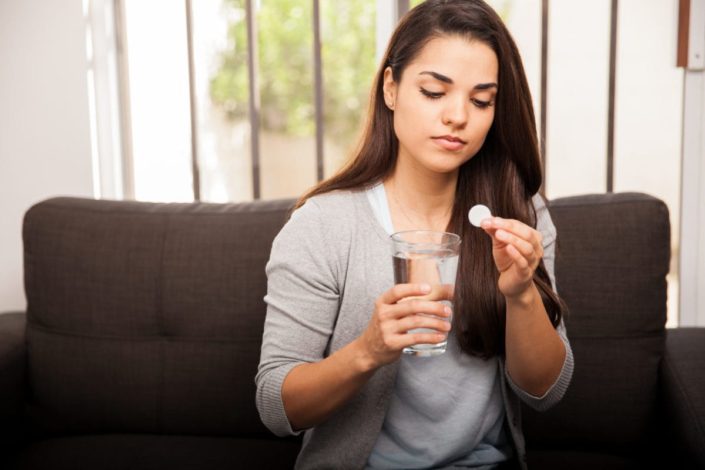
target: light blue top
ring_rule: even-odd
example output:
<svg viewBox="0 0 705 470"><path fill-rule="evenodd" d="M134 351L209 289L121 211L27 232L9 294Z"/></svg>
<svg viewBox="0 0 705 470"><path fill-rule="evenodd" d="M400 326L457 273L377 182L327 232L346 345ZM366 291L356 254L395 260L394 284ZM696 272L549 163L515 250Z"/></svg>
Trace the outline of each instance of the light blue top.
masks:
<svg viewBox="0 0 705 470"><path fill-rule="evenodd" d="M497 357L487 360L463 354L454 335L450 333L446 353L433 357L402 356L389 408L381 431L367 463L368 469L477 468L489 468L512 457L512 449L504 429L505 412L500 387L499 367ZM379 222L391 236L394 231L384 186L380 183L367 191L367 197Z"/></svg>

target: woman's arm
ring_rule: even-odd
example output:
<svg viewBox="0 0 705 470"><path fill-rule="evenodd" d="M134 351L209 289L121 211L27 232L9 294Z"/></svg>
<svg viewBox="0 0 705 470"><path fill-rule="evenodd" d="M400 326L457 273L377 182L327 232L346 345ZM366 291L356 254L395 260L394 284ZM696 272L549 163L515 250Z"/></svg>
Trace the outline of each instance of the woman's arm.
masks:
<svg viewBox="0 0 705 470"><path fill-rule="evenodd" d="M537 288L532 281L528 290L520 295L506 298L506 328L505 332L506 364L507 370L515 384L528 393L537 397L543 396L556 381L562 369L566 355L565 345L550 321Z"/></svg>
<svg viewBox="0 0 705 470"><path fill-rule="evenodd" d="M282 401L292 429L300 430L312 427L319 423L324 421L336 410L351 399L365 384L374 373L375 369L368 359L361 347L360 342L356 340L319 362L302 364L292 369L286 377L282 387Z"/></svg>
<svg viewBox="0 0 705 470"><path fill-rule="evenodd" d="M544 254L542 233L516 220L493 218L483 221L483 228L493 239L493 256L500 272L499 287L506 300L506 326L505 333L506 369L514 384L533 397L542 397L558 379L565 363L567 352L565 343L549 320L540 295L533 281L533 275Z"/></svg>
<svg viewBox="0 0 705 470"><path fill-rule="evenodd" d="M304 205L298 209L274 241L270 260L267 265L268 291L265 297L267 308L258 373L255 379L257 387L257 407L263 422L275 434L283 436L322 422L359 392L378 368L398 359L403 348L412 344L441 342L451 325L447 321L415 314L419 312L429 312L441 318L450 314L438 300L445 300L450 293L431 293L430 288L409 284L394 286L377 299L372 313L362 312L365 317L371 316L366 329L360 337L329 355L327 350L338 316L341 272L345 263L325 239L345 237L347 232L341 232L335 224L335 217L321 215L321 208L311 199ZM405 334L408 330L420 327L433 329L443 333L421 334ZM417 297L428 293L427 299L399 301L408 297Z"/></svg>
<svg viewBox="0 0 705 470"><path fill-rule="evenodd" d="M336 410L346 403L360 390L379 367L398 360L402 349L413 344L426 343L432 344L442 341L450 327L449 322L416 314L423 311L444 318L450 316L450 310L438 301L426 300L400 301L406 297L419 296L429 293L429 287L415 284L400 284L387 291L376 301L374 313L364 333L355 340L321 361L298 365L286 376L282 388L282 398L286 414L294 430L309 428L323 422ZM428 333L406 334L411 328L431 328L444 333Z"/></svg>

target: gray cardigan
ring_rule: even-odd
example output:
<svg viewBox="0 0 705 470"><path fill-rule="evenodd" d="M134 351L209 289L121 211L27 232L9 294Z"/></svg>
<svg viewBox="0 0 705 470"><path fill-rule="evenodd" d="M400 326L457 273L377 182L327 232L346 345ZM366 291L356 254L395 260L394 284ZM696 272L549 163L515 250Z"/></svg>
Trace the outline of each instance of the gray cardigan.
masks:
<svg viewBox="0 0 705 470"><path fill-rule="evenodd" d="M366 328L377 298L394 284L388 236L376 219L364 191L345 191L316 196L295 212L274 241L269 262L266 269L268 278L267 309L259 368L256 378L258 410L265 425L278 436L297 434L291 427L284 410L281 394L282 382L291 369L303 363L319 361L359 337ZM296 468L363 468L380 432L396 378L397 362L378 369L358 394L323 423L306 431ZM561 399L570 382L573 368L573 356L562 322L558 331L566 346L566 357L560 376L544 397L534 397L521 390L510 379L500 357L501 386L507 421L520 464L525 468L525 445L521 429L520 400L539 410L547 409ZM556 232L542 199L537 196L534 201L544 242L544 263L553 281Z"/></svg>

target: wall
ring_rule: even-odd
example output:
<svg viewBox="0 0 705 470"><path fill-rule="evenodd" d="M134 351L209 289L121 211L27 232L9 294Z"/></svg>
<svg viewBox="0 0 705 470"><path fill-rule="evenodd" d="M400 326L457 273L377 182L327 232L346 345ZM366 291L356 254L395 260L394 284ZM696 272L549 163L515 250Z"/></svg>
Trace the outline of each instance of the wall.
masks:
<svg viewBox="0 0 705 470"><path fill-rule="evenodd" d="M90 131L86 75L86 42L81 0L2 0L0 4L0 124L0 221L0 312L19 309L24 310L26 305L23 288L21 225L24 212L33 204L45 198L58 195L93 196Z"/></svg>

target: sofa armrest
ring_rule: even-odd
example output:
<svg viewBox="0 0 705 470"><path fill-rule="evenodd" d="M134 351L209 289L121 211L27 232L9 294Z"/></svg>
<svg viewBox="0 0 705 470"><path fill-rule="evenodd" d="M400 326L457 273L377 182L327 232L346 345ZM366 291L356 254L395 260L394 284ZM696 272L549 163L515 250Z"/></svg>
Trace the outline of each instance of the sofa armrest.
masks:
<svg viewBox="0 0 705 470"><path fill-rule="evenodd" d="M17 424L21 422L23 414L26 383L26 369L27 359L25 335L26 323L26 315L22 312L13 312L9 313L0 313L0 436L17 433Z"/></svg>
<svg viewBox="0 0 705 470"><path fill-rule="evenodd" d="M666 348L660 371L663 413L674 444L679 447L684 459L700 468L705 468L705 392L705 328L684 328L667 329Z"/></svg>

